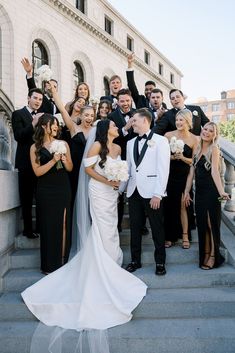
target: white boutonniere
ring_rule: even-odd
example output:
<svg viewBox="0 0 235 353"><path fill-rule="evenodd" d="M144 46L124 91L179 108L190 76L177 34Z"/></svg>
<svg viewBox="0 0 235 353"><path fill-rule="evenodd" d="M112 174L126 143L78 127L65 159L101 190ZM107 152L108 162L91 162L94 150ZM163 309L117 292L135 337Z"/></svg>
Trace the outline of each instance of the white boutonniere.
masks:
<svg viewBox="0 0 235 353"><path fill-rule="evenodd" d="M152 139L151 139L147 141L147 145L152 148L153 147L155 146L156 142Z"/></svg>
<svg viewBox="0 0 235 353"><path fill-rule="evenodd" d="M191 113L195 116L198 116L198 111L195 110Z"/></svg>

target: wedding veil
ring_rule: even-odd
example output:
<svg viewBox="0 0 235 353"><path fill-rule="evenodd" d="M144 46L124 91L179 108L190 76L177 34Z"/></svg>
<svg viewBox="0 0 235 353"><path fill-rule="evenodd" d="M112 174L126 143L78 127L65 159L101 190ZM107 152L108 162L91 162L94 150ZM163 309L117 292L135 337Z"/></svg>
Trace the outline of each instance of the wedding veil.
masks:
<svg viewBox="0 0 235 353"><path fill-rule="evenodd" d="M31 343L30 353L109 353L109 344L107 330L102 330L86 329L82 331L71 330L55 326L48 326L40 322L37 326L34 332ZM86 173L84 163L81 163L77 193L76 195L73 214L72 237L72 249L70 258L79 254L84 246L91 227L91 219L89 211L89 204L88 191L89 177ZM94 143L96 134L96 125L90 131L83 157L85 159L92 144ZM66 277L60 280L66 281Z"/></svg>

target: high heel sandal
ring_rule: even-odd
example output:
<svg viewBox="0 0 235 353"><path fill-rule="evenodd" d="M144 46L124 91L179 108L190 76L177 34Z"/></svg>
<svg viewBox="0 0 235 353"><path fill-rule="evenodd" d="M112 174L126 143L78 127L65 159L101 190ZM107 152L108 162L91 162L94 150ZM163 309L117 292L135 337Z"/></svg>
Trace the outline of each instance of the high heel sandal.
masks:
<svg viewBox="0 0 235 353"><path fill-rule="evenodd" d="M211 255L210 256L207 262L207 263L201 266L201 269L206 270L210 270L214 268L215 260L213 261L213 265L208 265L209 260L215 258L215 256Z"/></svg>
<svg viewBox="0 0 235 353"><path fill-rule="evenodd" d="M190 247L190 241L187 239L187 240L182 239L182 248L185 249L189 249ZM187 235L187 238L188 238L188 233L182 233L183 237L185 235Z"/></svg>

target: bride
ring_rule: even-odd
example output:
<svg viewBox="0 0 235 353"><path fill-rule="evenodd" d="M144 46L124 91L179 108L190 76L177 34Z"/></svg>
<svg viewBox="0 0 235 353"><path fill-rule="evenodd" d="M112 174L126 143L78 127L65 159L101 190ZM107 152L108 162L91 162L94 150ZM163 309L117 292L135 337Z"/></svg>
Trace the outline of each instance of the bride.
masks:
<svg viewBox="0 0 235 353"><path fill-rule="evenodd" d="M131 313L146 294L146 285L139 279L120 267L122 263L122 252L119 245L119 235L117 229L117 214L118 182L108 181L104 174L104 167L107 160L120 160L120 147L112 142L118 135L118 129L112 121L105 120L99 121L94 131L92 145L89 140L85 151L84 166L81 171L74 214L76 234L79 234L79 252L65 265L25 290L22 294L23 299L31 312L45 325L65 329L72 329L79 332L83 330L102 330L128 322L132 317ZM39 352L45 352L45 350L33 350ZM94 351L97 352L97 346Z"/></svg>

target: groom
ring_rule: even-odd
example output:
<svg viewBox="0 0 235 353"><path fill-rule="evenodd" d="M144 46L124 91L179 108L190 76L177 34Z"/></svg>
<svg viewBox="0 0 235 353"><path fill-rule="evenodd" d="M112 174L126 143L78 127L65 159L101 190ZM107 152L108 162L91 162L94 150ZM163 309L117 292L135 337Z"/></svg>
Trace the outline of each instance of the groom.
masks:
<svg viewBox="0 0 235 353"><path fill-rule="evenodd" d="M136 111L133 117L132 128L139 136L129 141L127 145L127 160L130 176L127 187L127 196L129 200L130 225L131 235L131 250L132 262L126 267L126 271L133 272L141 267L141 230L146 212L149 218L155 249L154 255L156 264L156 275L165 275L165 236L164 238L162 199L166 194L165 192L169 173L170 155L169 143L166 138L154 133L150 129L152 118L151 112L143 108Z"/></svg>

